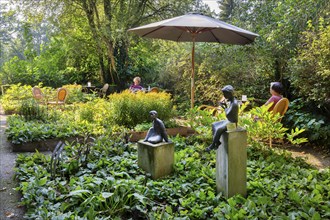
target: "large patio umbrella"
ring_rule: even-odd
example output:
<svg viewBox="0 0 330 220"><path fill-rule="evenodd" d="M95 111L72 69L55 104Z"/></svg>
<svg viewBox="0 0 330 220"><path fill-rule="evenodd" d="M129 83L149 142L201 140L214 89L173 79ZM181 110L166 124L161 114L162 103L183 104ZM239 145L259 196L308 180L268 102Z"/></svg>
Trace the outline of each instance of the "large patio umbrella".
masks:
<svg viewBox="0 0 330 220"><path fill-rule="evenodd" d="M240 28L210 17L195 13L191 13L176 17L127 30L137 34L143 37L170 40L180 42L193 42L192 49L192 62L191 85L191 107L194 108L194 92L195 88L194 75L195 75L194 64L195 42L215 42L229 44L235 44L242 45L252 43L258 35L249 31Z"/></svg>

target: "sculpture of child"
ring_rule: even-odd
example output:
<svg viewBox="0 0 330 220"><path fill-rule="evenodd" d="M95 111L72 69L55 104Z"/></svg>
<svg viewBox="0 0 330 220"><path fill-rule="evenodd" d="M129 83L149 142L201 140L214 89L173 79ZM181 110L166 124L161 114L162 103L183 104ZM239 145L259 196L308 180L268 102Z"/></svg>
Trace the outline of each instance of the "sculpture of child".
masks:
<svg viewBox="0 0 330 220"><path fill-rule="evenodd" d="M224 108L227 120L218 121L213 123L212 126L213 141L211 145L206 148L207 153L213 149L217 149L220 145L221 144L220 139L221 135L226 131L227 131L227 124L230 123L236 123L236 126L238 121L238 116L239 106L237 101L233 94L234 90L234 89L231 85L227 85L221 89L226 100L227 99L230 103L228 108L226 102L221 102L220 105L223 109Z"/></svg>

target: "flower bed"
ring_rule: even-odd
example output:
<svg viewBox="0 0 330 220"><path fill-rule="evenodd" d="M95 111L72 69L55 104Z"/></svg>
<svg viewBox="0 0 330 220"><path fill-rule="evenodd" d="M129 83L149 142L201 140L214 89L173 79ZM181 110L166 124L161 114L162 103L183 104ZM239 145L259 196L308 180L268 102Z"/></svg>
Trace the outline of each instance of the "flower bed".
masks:
<svg viewBox="0 0 330 220"><path fill-rule="evenodd" d="M22 203L27 209L25 219L46 219L50 218L65 219L209 219L330 219L330 188L329 184L330 170L319 171L309 166L300 159L292 159L286 152L267 149L261 146L248 146L247 182L248 194L246 198L238 195L226 200L221 194L216 194L215 175L215 151L205 155L205 144L192 137L188 138L178 137L172 138L175 145L175 162L173 174L158 180L153 180L141 169L137 165L137 149L132 145L118 142L112 137L105 137L95 141L93 146L86 151L82 151L87 146L81 145L70 145L66 146L55 171L55 176L51 174L50 157L39 153L28 155L19 155L16 162L16 176L20 182L17 190L22 191Z"/></svg>
<svg viewBox="0 0 330 220"><path fill-rule="evenodd" d="M60 138L46 139L42 141L36 141L19 144L12 144L11 142L12 151L15 152L35 152L36 150L40 152L45 151L53 151L59 141L66 142L72 142L77 140L77 137L70 137L66 138Z"/></svg>

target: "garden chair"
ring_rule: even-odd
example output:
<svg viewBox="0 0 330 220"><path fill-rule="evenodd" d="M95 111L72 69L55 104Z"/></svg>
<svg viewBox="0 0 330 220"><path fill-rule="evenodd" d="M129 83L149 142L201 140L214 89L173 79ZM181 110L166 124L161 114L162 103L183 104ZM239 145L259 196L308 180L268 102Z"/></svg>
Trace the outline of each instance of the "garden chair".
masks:
<svg viewBox="0 0 330 220"><path fill-rule="evenodd" d="M68 92L66 88L62 88L62 87L58 89L57 92L56 100L54 101L49 101L48 100L47 105L65 105L66 100L68 95Z"/></svg>
<svg viewBox="0 0 330 220"><path fill-rule="evenodd" d="M102 88L98 88L94 90L97 91L99 96L101 97L105 97L107 93L108 87L109 89L109 85L107 82Z"/></svg>
<svg viewBox="0 0 330 220"><path fill-rule="evenodd" d="M218 114L221 110L219 107L219 106L203 105L202 105L198 107L198 110L203 110L210 111L213 116L217 116Z"/></svg>
<svg viewBox="0 0 330 220"><path fill-rule="evenodd" d="M33 99L34 98L36 100L40 103L44 103L44 96L40 88L35 86L35 87L32 88Z"/></svg>
<svg viewBox="0 0 330 220"><path fill-rule="evenodd" d="M288 109L289 101L287 98L283 98L279 100L275 105L272 111L272 112L274 115L278 113L282 116L286 113L287 109ZM282 119L282 117L278 120L281 121Z"/></svg>
<svg viewBox="0 0 330 220"><path fill-rule="evenodd" d="M159 92L159 88L158 87L154 87L150 89L149 92L159 93L157 92Z"/></svg>

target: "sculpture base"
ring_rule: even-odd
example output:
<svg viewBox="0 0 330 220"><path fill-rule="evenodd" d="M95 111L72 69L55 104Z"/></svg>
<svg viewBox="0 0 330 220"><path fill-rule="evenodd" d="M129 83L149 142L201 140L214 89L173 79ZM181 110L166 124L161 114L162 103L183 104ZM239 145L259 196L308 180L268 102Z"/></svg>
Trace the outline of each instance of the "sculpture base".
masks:
<svg viewBox="0 0 330 220"><path fill-rule="evenodd" d="M157 144L153 144L139 140L138 143L138 166L147 172L150 173L153 179L157 179L163 177L172 173L174 164L174 143L170 142L162 142Z"/></svg>
<svg viewBox="0 0 330 220"><path fill-rule="evenodd" d="M228 198L233 196L239 194L245 197L247 194L247 154L246 148L247 144L247 134L246 130L241 128L237 128L237 129L225 132L221 137L221 145L218 147L216 155L216 177L217 193L222 192L225 197Z"/></svg>

